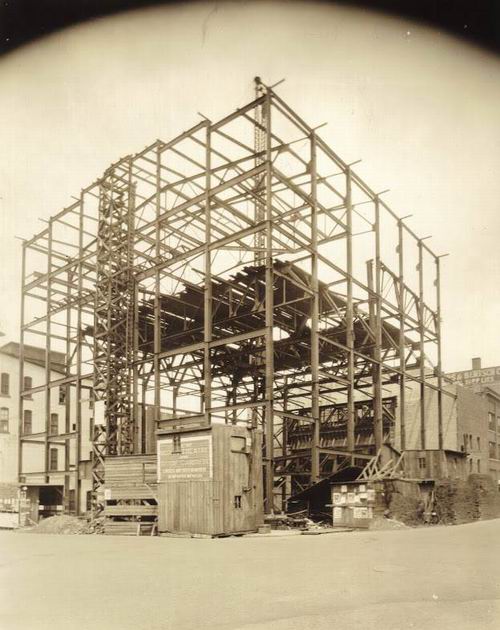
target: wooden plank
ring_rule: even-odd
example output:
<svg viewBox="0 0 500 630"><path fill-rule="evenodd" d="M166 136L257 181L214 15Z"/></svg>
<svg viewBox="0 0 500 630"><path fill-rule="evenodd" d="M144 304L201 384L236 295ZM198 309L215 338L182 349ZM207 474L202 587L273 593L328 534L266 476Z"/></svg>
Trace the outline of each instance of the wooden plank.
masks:
<svg viewBox="0 0 500 630"><path fill-rule="evenodd" d="M158 512L158 505L113 505L109 506L105 506L104 514L106 517L115 516L150 516L148 515L156 516Z"/></svg>
<svg viewBox="0 0 500 630"><path fill-rule="evenodd" d="M157 499L157 490L144 486L116 486L111 488L111 494L108 499L115 500L128 500L151 499ZM105 489L108 489L107 485Z"/></svg>
<svg viewBox="0 0 500 630"><path fill-rule="evenodd" d="M110 521L106 520L105 523L104 530L106 535L137 535L137 521Z"/></svg>

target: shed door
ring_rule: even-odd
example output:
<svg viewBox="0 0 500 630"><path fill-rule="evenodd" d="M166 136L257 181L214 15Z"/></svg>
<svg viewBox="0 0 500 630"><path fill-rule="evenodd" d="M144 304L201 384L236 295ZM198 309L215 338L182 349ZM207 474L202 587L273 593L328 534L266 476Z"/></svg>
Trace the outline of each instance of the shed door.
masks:
<svg viewBox="0 0 500 630"><path fill-rule="evenodd" d="M216 534L222 532L222 522L220 506L220 483L212 480L195 480L191 481L182 481L160 482L158 496L159 506L159 530L163 532L169 532L199 534Z"/></svg>

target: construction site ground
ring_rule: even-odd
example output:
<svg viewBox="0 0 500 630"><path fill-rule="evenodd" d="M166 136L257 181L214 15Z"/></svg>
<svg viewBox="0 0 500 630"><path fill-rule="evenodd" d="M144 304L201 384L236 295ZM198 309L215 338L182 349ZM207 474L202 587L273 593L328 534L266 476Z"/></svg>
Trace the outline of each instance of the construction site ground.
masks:
<svg viewBox="0 0 500 630"><path fill-rule="evenodd" d="M327 535L199 539L40 534L28 537L15 532L0 532L0 629L9 630L81 629L112 630L189 630L193 629L242 630L340 630L353 628L395 630L459 630L496 629L500 627L500 519L464 525L427 527L389 531L343 532Z"/></svg>

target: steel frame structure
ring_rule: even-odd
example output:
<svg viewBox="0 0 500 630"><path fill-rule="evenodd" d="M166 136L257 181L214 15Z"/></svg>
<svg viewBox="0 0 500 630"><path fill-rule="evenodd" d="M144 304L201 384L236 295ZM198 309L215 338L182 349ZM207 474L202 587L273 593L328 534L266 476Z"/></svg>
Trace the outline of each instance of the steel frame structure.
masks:
<svg viewBox="0 0 500 630"><path fill-rule="evenodd" d="M44 230L23 244L21 345L42 336L46 342L47 382L20 395L20 419L25 395L41 394L46 398L46 432L21 438L20 474L22 470L22 444L27 440L44 445L47 477L50 440L76 441L77 466L64 474L74 475L76 489L81 475L81 400L84 387L104 410L102 423L96 412L93 443L93 487L96 510L101 502L105 455L144 452L145 408L153 406L156 422L180 426L218 422L247 423L264 431L265 510L271 513L276 502L347 463L367 460L381 448L395 419L391 395L397 393L402 450L405 446L405 394L410 380L420 389L420 446L427 447L426 395L437 392L439 448L443 443L440 311L440 258L387 205L274 90L257 81L256 99L215 123L205 118L169 142L158 140L138 153L118 160L71 205L50 219ZM64 435L49 436L50 398L55 387L67 388L67 409L74 408L74 431L68 418ZM62 349L66 356L66 377L50 380L49 352ZM327 435L334 416L340 423L333 442ZM370 440L358 439L369 428Z"/></svg>

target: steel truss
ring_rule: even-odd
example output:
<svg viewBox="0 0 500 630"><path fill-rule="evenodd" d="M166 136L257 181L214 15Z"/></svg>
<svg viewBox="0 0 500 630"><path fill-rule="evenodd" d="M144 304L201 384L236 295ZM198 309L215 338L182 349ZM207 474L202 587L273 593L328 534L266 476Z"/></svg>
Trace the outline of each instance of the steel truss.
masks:
<svg viewBox="0 0 500 630"><path fill-rule="evenodd" d="M76 440L79 460L84 459L81 449L81 388L89 387L95 401L105 401L104 424L95 423L93 446L93 488L96 510L102 500L103 460L107 454L144 453L148 407L153 409L156 423L180 426L216 422L246 423L264 430L265 509L270 512L294 492L349 463L365 462L398 432L400 449L406 449L405 399L410 383L420 391L419 447L428 447L427 433L437 421L438 448L443 446L443 431L439 270L440 260L427 245L272 89L258 82L256 99L215 123L207 119L168 142L158 140L139 153L121 159L82 193L75 203L50 219L47 228L23 244L23 302L22 341L40 334L45 340L47 363L50 351L64 349L68 374L61 381L48 378L44 386L23 391L20 405L21 419L24 397L37 392L46 397L47 427L36 439L47 448L51 390L63 384L73 401L76 427L65 432L65 441ZM437 398L437 418L425 415L429 395ZM78 483L83 471L79 464L70 472ZM36 302L44 309L38 312L31 305Z"/></svg>

